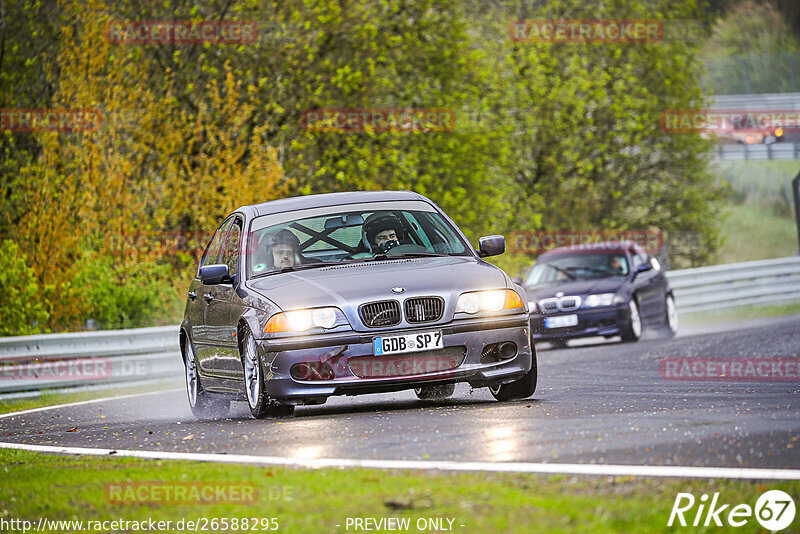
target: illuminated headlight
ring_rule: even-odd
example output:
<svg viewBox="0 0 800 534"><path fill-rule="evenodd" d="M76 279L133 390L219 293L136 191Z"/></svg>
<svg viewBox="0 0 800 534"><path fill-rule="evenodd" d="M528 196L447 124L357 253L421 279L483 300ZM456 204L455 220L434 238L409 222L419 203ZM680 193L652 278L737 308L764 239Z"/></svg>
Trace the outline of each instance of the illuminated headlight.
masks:
<svg viewBox="0 0 800 534"><path fill-rule="evenodd" d="M512 290L488 290L465 293L461 294L457 302L455 313L460 313L475 314L479 312L498 312L504 310L524 309L524 304L519 294Z"/></svg>
<svg viewBox="0 0 800 534"><path fill-rule="evenodd" d="M295 332L300 333L305 332L313 328L320 328L329 329L341 324L348 324L344 315L338 308L332 307L324 307L326 308L303 309L284 312L273 315L268 321L263 332L268 333Z"/></svg>
<svg viewBox="0 0 800 534"><path fill-rule="evenodd" d="M621 303L625 300L620 296L614 293L605 293L603 294L594 294L587 296L584 300L583 307L588 307L609 306Z"/></svg>

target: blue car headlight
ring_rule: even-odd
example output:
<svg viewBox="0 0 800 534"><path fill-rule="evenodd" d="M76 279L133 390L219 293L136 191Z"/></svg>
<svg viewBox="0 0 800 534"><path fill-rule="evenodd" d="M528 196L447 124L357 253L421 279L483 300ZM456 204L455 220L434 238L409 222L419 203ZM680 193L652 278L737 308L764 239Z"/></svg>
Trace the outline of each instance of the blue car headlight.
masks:
<svg viewBox="0 0 800 534"><path fill-rule="evenodd" d="M603 306L609 306L625 302L622 296L612 293L604 293L602 294L593 294L586 297L583 302L583 307L588 308Z"/></svg>

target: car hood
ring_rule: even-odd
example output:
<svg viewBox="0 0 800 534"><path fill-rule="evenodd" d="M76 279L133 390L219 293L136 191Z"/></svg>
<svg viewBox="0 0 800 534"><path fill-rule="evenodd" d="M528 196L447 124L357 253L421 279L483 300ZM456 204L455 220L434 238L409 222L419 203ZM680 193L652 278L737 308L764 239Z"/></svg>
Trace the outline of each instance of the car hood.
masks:
<svg viewBox="0 0 800 534"><path fill-rule="evenodd" d="M537 286L527 286L525 287L529 300L539 300L545 298L553 297L559 292L563 292L564 295L575 295L584 296L590 294L594 294L616 292L624 285L625 279L621 277L613 277L609 278L588 280L578 280L566 282L560 282Z"/></svg>
<svg viewBox="0 0 800 534"><path fill-rule="evenodd" d="M442 296L446 301L443 321L451 319L459 293L472 290L504 288L509 286L506 275L497 267L470 257L435 257L431 258L414 258L347 264L271 275L248 281L248 287L268 298L284 310L324 306L336 306L343 310L353 326L357 324L357 308L362 303L379 300L402 300L415 296ZM391 291L399 286L405 290L399 295Z"/></svg>

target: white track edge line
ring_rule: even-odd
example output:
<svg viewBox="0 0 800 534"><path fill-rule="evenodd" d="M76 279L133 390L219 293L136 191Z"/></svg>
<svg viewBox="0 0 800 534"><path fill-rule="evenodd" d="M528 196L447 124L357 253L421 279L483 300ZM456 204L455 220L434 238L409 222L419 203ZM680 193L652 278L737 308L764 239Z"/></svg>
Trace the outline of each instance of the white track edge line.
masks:
<svg viewBox="0 0 800 534"><path fill-rule="evenodd" d="M205 462L234 463L311 468L355 468L457 471L475 471L552 474L596 475L605 476L633 476L695 478L717 478L763 480L800 480L800 469L733 468L715 467L620 465L548 463L479 462L351 459L337 458L324 458L310 459L232 454L196 453L186 453L148 450L135 450L36 445L20 443L0 442L0 448L73 455L114 456L150 459L199 461Z"/></svg>
<svg viewBox="0 0 800 534"><path fill-rule="evenodd" d="M182 390L182 388L174 388L172 389L137 393L108 397L104 397L100 398L55 405L41 407L5 413L0 415L0 419L5 418L32 413L51 410L55 409L85 405L103 402L131 398L135 397Z"/></svg>

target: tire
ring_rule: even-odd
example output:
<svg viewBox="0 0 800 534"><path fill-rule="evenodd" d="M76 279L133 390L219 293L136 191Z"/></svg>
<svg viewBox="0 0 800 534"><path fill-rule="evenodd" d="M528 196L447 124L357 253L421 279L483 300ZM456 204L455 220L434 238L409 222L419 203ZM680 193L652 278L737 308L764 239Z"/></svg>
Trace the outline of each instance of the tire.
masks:
<svg viewBox="0 0 800 534"><path fill-rule="evenodd" d="M439 400L448 398L453 395L455 388L455 384L440 384L436 385L424 386L420 388L415 388L415 392L418 398L422 400Z"/></svg>
<svg viewBox="0 0 800 534"><path fill-rule="evenodd" d="M534 394L537 386L538 370L536 352L532 346L532 358L531 369L519 379L513 382L489 387L489 390L496 400L500 401L519 400L527 398Z"/></svg>
<svg viewBox="0 0 800 534"><path fill-rule="evenodd" d="M679 325L677 310L675 303L674 298L671 294L668 294L665 299L665 321L663 326L659 330L659 334L664 338L673 338L677 333Z"/></svg>
<svg viewBox="0 0 800 534"><path fill-rule="evenodd" d="M295 406L281 404L267 395L263 377L263 373L255 343L255 339L246 327L242 332L240 350L244 374L244 382L248 405L253 416L257 419L263 419L267 417L273 417L288 416L292 414Z"/></svg>
<svg viewBox="0 0 800 534"><path fill-rule="evenodd" d="M200 418L220 418L226 416L230 408L230 400L223 395L213 394L204 390L201 383L196 360L192 345L187 337L184 347L185 361L184 360L187 394L189 405L195 417Z"/></svg>
<svg viewBox="0 0 800 534"><path fill-rule="evenodd" d="M636 342L641 338L642 332L642 322L639 308L635 298L631 298L629 303L628 318L628 323L622 330L621 335L623 342Z"/></svg>

